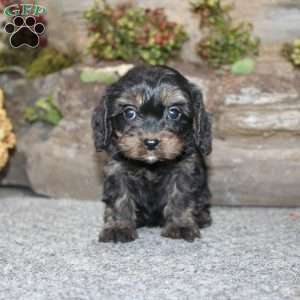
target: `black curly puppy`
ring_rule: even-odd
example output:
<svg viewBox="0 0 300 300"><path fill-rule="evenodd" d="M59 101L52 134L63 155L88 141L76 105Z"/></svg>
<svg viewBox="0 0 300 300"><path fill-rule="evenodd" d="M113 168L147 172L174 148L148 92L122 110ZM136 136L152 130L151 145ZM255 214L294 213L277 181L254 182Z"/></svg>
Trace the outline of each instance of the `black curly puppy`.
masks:
<svg viewBox="0 0 300 300"><path fill-rule="evenodd" d="M209 200L210 196L207 179L207 172L204 158L211 152L211 123L210 116L205 111L200 90L174 69L164 66L143 66L133 68L117 82L109 86L99 105L93 113L92 122L95 144L98 151L104 150L112 157L104 169L104 187L103 200L106 204L104 227L99 237L99 241L127 242L137 238L137 227L144 226L163 226L162 236L178 239L182 238L190 242L200 236L199 228L209 225L211 221L209 210Z"/></svg>

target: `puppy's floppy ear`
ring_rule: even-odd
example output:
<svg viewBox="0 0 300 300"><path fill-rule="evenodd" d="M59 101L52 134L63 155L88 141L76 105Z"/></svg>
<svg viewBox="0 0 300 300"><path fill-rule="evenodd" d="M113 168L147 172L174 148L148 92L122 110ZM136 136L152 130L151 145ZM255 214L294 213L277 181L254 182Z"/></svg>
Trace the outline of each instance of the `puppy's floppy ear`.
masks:
<svg viewBox="0 0 300 300"><path fill-rule="evenodd" d="M212 118L211 114L205 111L202 94L198 87L193 84L191 84L192 97L194 114L193 126L194 128L194 139L196 146L201 153L206 156L210 154L212 150L212 134L211 130L212 124Z"/></svg>
<svg viewBox="0 0 300 300"><path fill-rule="evenodd" d="M96 150L97 151L106 150L109 145L111 141L112 129L111 121L109 117L108 106L108 99L105 95L101 100L100 103L95 109L92 116L92 126L94 139Z"/></svg>

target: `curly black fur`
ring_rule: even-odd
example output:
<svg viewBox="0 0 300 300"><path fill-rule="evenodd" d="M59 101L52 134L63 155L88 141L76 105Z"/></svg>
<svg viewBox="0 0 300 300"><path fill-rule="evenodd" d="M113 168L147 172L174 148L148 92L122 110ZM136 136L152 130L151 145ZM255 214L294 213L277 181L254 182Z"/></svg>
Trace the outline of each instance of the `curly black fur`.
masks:
<svg viewBox="0 0 300 300"><path fill-rule="evenodd" d="M108 87L99 105L95 110L92 119L95 144L97 151L105 150L111 158L103 170L105 174L103 200L106 204L104 228L100 234L99 241L127 242L137 238L136 228L142 226L163 226L162 235L171 238L181 238L191 241L200 236L199 228L209 225L211 221L209 210L209 202L210 194L208 186L205 158L211 151L211 118L205 110L200 90L175 70L165 66L143 66L132 69L117 82ZM149 148L145 143L147 139L155 140L159 145Z"/></svg>

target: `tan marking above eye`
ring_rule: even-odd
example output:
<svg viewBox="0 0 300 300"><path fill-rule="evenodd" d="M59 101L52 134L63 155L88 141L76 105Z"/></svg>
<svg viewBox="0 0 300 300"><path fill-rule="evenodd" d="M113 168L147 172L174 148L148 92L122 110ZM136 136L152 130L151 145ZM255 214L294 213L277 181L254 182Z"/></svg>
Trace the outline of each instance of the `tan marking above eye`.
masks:
<svg viewBox="0 0 300 300"><path fill-rule="evenodd" d="M116 101L117 104L122 106L126 105L130 105L133 106L138 107L142 105L144 100L144 94L139 92L133 93L129 92L124 94L119 98Z"/></svg>
<svg viewBox="0 0 300 300"><path fill-rule="evenodd" d="M120 106L135 106L136 102L135 104L135 101L132 100L134 99L126 98L119 98L116 100L116 104Z"/></svg>
<svg viewBox="0 0 300 300"><path fill-rule="evenodd" d="M143 104L144 98L143 94L139 93L136 95L136 100L138 104L138 106L141 106Z"/></svg>
<svg viewBox="0 0 300 300"><path fill-rule="evenodd" d="M183 94L179 89L171 88L163 88L160 92L160 96L162 103L166 106L171 106L178 103L185 104L187 103L187 100Z"/></svg>

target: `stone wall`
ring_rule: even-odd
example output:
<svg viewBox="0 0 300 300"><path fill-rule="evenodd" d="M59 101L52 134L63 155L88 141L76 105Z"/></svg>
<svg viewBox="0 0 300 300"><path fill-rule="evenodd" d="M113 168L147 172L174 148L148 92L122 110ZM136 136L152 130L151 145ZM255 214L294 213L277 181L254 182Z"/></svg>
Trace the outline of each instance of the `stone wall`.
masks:
<svg viewBox="0 0 300 300"><path fill-rule="evenodd" d="M213 138L213 152L208 158L210 185L213 197L213 203L225 205L263 205L300 206L300 82L298 77L292 80L280 77L257 74L244 77L237 77L229 75L222 76L192 67L187 71L187 63L175 66L192 81L201 87L204 94L206 107L214 115ZM75 67L32 81L22 78L13 78L0 73L0 86L4 89L7 100L7 111L13 122L17 136L17 149L0 181L1 185L17 185L28 186L38 193L56 198L100 199L103 181L102 174L103 164L106 158L104 154L95 154L90 123L92 110L99 100L105 87L102 83L85 83L80 80L81 67ZM63 120L54 128L41 123L30 125L24 122L23 113L25 107L32 104L35 100L50 93L64 116Z"/></svg>

